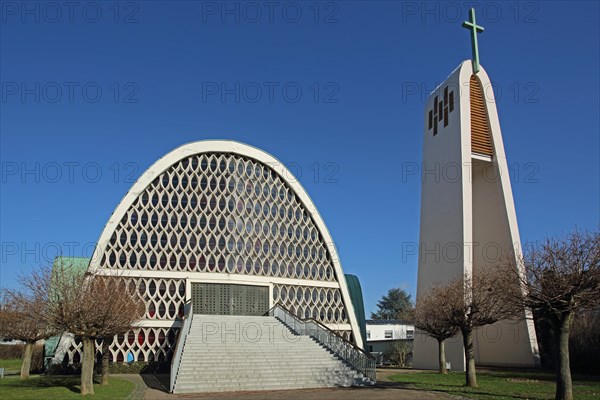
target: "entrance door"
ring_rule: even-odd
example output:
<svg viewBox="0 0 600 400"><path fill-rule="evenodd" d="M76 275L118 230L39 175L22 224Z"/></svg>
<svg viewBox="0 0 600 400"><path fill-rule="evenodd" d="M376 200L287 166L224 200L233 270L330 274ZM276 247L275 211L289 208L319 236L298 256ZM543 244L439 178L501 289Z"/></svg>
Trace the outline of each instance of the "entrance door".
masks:
<svg viewBox="0 0 600 400"><path fill-rule="evenodd" d="M269 305L269 288L265 286L259 286L228 284L198 283L192 283L192 296L193 310L194 314L229 315L249 315L258 316L263 315L268 311Z"/></svg>

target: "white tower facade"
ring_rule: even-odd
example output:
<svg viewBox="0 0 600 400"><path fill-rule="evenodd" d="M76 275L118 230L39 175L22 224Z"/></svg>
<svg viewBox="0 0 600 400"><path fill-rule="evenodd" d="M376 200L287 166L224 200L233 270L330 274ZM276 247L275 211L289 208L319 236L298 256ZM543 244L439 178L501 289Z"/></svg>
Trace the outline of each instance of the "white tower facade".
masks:
<svg viewBox="0 0 600 400"><path fill-rule="evenodd" d="M430 95L425 109L420 228L420 241L417 300L433 285L441 284L479 268L489 268L502 250L520 254L520 240L507 162L491 82L483 67L473 74L472 61L465 61ZM479 329L475 336L476 363L484 365L535 366L540 362L535 331L531 318L517 322L504 321ZM413 363L415 368L434 369L438 367L438 343L417 330L415 337ZM454 370L464 370L465 364L461 335L446 342L446 356Z"/></svg>

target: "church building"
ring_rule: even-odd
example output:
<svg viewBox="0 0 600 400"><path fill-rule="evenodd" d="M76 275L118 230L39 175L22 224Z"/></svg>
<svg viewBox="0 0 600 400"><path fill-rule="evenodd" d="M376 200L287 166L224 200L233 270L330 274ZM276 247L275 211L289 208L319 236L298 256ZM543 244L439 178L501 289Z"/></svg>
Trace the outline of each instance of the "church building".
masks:
<svg viewBox="0 0 600 400"><path fill-rule="evenodd" d="M217 318L216 323L247 321L243 317L263 318L276 305L299 321L312 321L338 341L358 354L364 346L359 320L365 325L360 285L354 276L345 276L328 229L308 194L288 169L274 157L254 147L237 142L220 140L195 142L179 147L158 160L135 183L108 219L91 260L75 260L89 272L97 274L119 274L128 278L133 292L146 303L145 314L133 331L113 338L109 351L111 362L174 362L186 357L178 347L179 342L194 334L195 327L183 326L193 315L195 324ZM64 335L56 351L56 361L78 362L81 357L81 344ZM197 365L207 364L207 360L197 359ZM301 387L328 386L309 383ZM305 334L288 326L294 334ZM64 258L56 262L71 262Z"/></svg>

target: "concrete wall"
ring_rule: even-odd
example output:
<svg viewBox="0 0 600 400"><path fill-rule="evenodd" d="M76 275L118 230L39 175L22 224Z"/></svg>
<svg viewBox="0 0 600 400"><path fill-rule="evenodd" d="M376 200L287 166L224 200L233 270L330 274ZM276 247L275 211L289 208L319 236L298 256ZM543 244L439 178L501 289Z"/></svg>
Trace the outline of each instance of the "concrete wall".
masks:
<svg viewBox="0 0 600 400"><path fill-rule="evenodd" d="M488 74L482 69L478 75L484 90L494 152L494 156L490 162L473 159L471 169L473 216L473 268L491 268L499 255L521 254L521 244L508 167L494 96ZM475 338L476 361L482 364L497 365L532 366L539 365L539 353L535 331L532 321L525 321L525 309L521 322L503 321L480 329Z"/></svg>
<svg viewBox="0 0 600 400"><path fill-rule="evenodd" d="M470 63L460 65L431 95L425 107L424 124L420 229L419 261L417 299L432 286L443 283L463 275L466 267L470 269L470 259L466 258L464 244L471 242L470 187L463 177L463 161L466 153L470 154L470 144L461 132L470 126L469 100L460 82L467 82L470 75ZM428 111L433 109L434 97L443 95L443 89L447 86L454 92L455 100L454 111L449 114L448 126L439 125L437 136L428 128ZM413 367L418 368L436 368L438 356L437 342L417 330L415 337ZM455 368L462 369L465 365L461 340L452 340L447 343L446 356Z"/></svg>

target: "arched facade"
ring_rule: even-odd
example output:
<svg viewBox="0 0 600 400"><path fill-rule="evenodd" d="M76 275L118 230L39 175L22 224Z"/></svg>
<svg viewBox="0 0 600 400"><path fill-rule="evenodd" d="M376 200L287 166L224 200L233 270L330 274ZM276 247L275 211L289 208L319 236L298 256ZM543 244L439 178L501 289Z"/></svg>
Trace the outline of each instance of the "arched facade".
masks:
<svg viewBox="0 0 600 400"><path fill-rule="evenodd" d="M279 302L301 317L316 319L362 347L363 343L343 272L328 230L313 203L303 188L281 162L259 149L233 141L202 141L181 146L160 159L141 176L114 211L102 233L89 266L91 272L106 274L121 274L131 278L131 289L146 301L146 312L135 331L114 339L110 348L113 361L125 361L132 358L139 361L154 361L170 357L185 302L191 300L193 284L228 284L268 287L269 307Z"/></svg>

